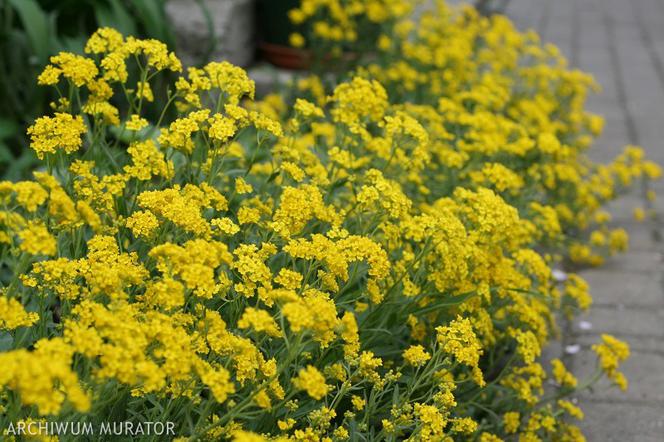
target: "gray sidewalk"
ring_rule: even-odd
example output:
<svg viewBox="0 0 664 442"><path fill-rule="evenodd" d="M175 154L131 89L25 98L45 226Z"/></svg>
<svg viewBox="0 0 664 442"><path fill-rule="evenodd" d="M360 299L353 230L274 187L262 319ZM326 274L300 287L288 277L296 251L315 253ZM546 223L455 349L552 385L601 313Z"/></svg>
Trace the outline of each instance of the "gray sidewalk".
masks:
<svg viewBox="0 0 664 442"><path fill-rule="evenodd" d="M661 220L638 223L632 219L632 208L645 206L640 192L634 192L611 205L615 224L625 227L630 234L630 251L611 260L603 267L581 272L590 284L595 304L583 319L592 325L592 329L581 328L578 319L565 336L565 342L581 345L580 353L564 355L575 373L581 376L594 370L595 357L590 347L604 331L630 343L632 355L622 368L630 383L626 394L605 384L579 398L587 417L581 426L589 441L664 441L664 244L660 239L664 231ZM506 12L520 29L532 28L538 31L544 40L558 45L573 66L593 74L604 89L602 94L590 98L589 109L606 117L605 132L589 152L596 161L607 162L619 152L625 144L642 145L651 159L664 165L664 0L512 0ZM664 184L660 181L653 188L661 194L655 206L660 216L664 211Z"/></svg>

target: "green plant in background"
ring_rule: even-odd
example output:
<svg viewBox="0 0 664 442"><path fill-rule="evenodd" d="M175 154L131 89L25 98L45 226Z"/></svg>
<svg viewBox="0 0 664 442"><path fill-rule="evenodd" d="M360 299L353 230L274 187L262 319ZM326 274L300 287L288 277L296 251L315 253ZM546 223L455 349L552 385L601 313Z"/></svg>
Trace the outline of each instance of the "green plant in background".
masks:
<svg viewBox="0 0 664 442"><path fill-rule="evenodd" d="M57 97L51 92L33 86L34 80L48 63L51 56L61 51L81 52L89 34L100 26L112 26L127 34L143 36L157 39L172 47L175 39L165 13L165 0L0 0L0 176L15 179L25 176L36 164L36 159L27 147L24 135L25 128L33 122L36 117L47 112L50 102Z"/></svg>
<svg viewBox="0 0 664 442"><path fill-rule="evenodd" d="M474 4L475 8L483 15L489 15L501 13L504 13L508 5L510 0L476 0Z"/></svg>

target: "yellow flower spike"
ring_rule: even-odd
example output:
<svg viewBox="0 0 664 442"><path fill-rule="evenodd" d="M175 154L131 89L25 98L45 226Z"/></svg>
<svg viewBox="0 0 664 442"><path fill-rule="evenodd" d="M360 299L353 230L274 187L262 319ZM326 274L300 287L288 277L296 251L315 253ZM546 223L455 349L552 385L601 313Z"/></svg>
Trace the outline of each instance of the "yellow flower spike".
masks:
<svg viewBox="0 0 664 442"><path fill-rule="evenodd" d="M60 75L65 78L71 81L76 87L80 87L92 81L98 75L98 69L94 60L78 55L66 52L62 52L57 55L51 57L50 61L52 65L47 66L42 74L38 77L38 84L47 85L52 85L57 83Z"/></svg>
<svg viewBox="0 0 664 442"><path fill-rule="evenodd" d="M638 207L633 210L633 216L636 221L640 222L644 221L644 220L646 216L645 210L642 208Z"/></svg>
<svg viewBox="0 0 664 442"><path fill-rule="evenodd" d="M366 400L356 395L353 395L351 399L353 406L356 411L362 411L364 408L366 404Z"/></svg>
<svg viewBox="0 0 664 442"><path fill-rule="evenodd" d="M132 131L139 131L149 125L149 122L145 119L136 114L132 114L125 124L126 129Z"/></svg>
<svg viewBox="0 0 664 442"><path fill-rule="evenodd" d="M54 117L42 117L37 119L33 125L29 127L27 132L31 139L31 147L40 159L44 159L44 154L49 153L53 154L60 150L66 153L72 153L78 150L82 145L81 136L88 131L80 114L75 116L67 113L56 113Z"/></svg>
<svg viewBox="0 0 664 442"><path fill-rule="evenodd" d="M50 233L44 224L38 221L29 221L27 226L18 233L20 241L19 249L31 255L38 255L51 256L56 254L57 248L56 240Z"/></svg>
<svg viewBox="0 0 664 442"><path fill-rule="evenodd" d="M557 359L553 359L551 362L553 374L554 378L558 384L562 385L562 386L574 388L577 384L577 380L572 373L568 371L561 360Z"/></svg>
<svg viewBox="0 0 664 442"><path fill-rule="evenodd" d="M114 51L120 48L124 42L124 38L121 33L114 29L107 27L103 27L94 32L86 43L85 50L86 53L99 54Z"/></svg>
<svg viewBox="0 0 664 442"><path fill-rule="evenodd" d="M236 193L241 195L244 194L248 194L253 192L254 191L253 186L245 181L242 177L238 177L235 181L235 189Z"/></svg>
<svg viewBox="0 0 664 442"><path fill-rule="evenodd" d="M411 346L406 350L403 353L404 360L410 365L416 367L420 367L424 365L431 357L431 355L423 349L425 348L420 345Z"/></svg>
<svg viewBox="0 0 664 442"><path fill-rule="evenodd" d="M0 385L15 391L20 394L20 399L23 404L36 406L40 415L58 414L66 400L79 412L87 412L90 407L90 398L83 390L79 384L77 375L70 368L74 349L59 338L41 340L36 343L34 351L29 352L23 349L0 353L0 363L3 367L3 371L0 375ZM50 391L52 394L43 394Z"/></svg>
<svg viewBox="0 0 664 442"><path fill-rule="evenodd" d="M294 107L295 111L301 115L306 118L313 118L311 117L323 118L324 114L323 110L318 107L314 104L306 100L297 98L295 102Z"/></svg>
<svg viewBox="0 0 664 442"><path fill-rule="evenodd" d="M557 404L571 416L577 419L582 420L584 419L584 414L580 408L575 405L571 402L566 400L558 400Z"/></svg>
<svg viewBox="0 0 664 442"><path fill-rule="evenodd" d="M306 42L305 38L299 33L291 33L289 36L289 43L292 47L297 48L301 48L305 46Z"/></svg>
<svg viewBox="0 0 664 442"><path fill-rule="evenodd" d="M458 317L447 326L441 326L436 328L437 334L437 341L447 353L454 355L459 362L476 368L480 357L483 352L482 348L474 332L470 321L466 318Z"/></svg>
<svg viewBox="0 0 664 442"><path fill-rule="evenodd" d="M627 359L630 353L628 344L610 335L602 334L602 342L598 344L593 345L592 348L598 356L600 368L605 372L607 376L623 390L627 390L627 380L623 374L617 370L620 363Z"/></svg>
<svg viewBox="0 0 664 442"><path fill-rule="evenodd" d="M281 332L273 318L267 311L248 307L244 312L238 322L238 327L241 329L246 329L250 328L257 332L265 332L268 336L277 337L281 336Z"/></svg>
<svg viewBox="0 0 664 442"><path fill-rule="evenodd" d="M20 327L29 327L36 323L39 319L39 314L32 312L27 312L19 301L13 298L8 298L4 295L0 295L0 330L14 330Z"/></svg>
<svg viewBox="0 0 664 442"><path fill-rule="evenodd" d="M326 385L324 376L313 366L309 365L299 371L297 376L292 381L295 387L301 390L305 390L309 396L316 400L319 400L326 396L330 389L329 385Z"/></svg>

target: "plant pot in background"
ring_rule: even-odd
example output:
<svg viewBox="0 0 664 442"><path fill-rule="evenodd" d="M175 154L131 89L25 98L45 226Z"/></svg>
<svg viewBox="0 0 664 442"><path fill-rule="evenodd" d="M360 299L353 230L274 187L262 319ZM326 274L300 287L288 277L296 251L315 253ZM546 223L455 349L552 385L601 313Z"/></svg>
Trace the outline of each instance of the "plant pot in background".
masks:
<svg viewBox="0 0 664 442"><path fill-rule="evenodd" d="M255 50L254 17L254 0L169 0L165 6L170 20L173 24L177 40L178 54L186 65L201 65L211 61L219 61L226 60L236 65L246 67L253 61Z"/></svg>
<svg viewBox="0 0 664 442"><path fill-rule="evenodd" d="M300 0L256 0L256 19L259 54L267 61L276 66L289 69L306 69L310 67L312 58L310 50L294 48L289 44L289 37L294 32L301 32L300 28L292 23L287 14L292 9L297 8L300 4Z"/></svg>

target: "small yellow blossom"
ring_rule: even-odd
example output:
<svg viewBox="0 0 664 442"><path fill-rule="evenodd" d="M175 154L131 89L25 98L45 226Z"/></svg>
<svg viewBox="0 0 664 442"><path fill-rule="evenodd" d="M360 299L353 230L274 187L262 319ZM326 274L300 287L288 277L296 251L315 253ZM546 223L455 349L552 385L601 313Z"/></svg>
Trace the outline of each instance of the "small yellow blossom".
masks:
<svg viewBox="0 0 664 442"><path fill-rule="evenodd" d="M407 363L415 367L419 367L425 364L431 357L429 353L425 351L424 347L420 345L415 345L410 347L404 351L403 356Z"/></svg>
<svg viewBox="0 0 664 442"><path fill-rule="evenodd" d="M132 114L127 121L125 125L126 129L132 131L139 131L149 125L148 121L144 118L143 118L136 114Z"/></svg>
<svg viewBox="0 0 664 442"><path fill-rule="evenodd" d="M257 332L264 332L270 336L277 337L281 335L281 333L276 323L271 315L266 311L248 307L243 314L238 322L238 327L242 329L250 328Z"/></svg>
<svg viewBox="0 0 664 442"><path fill-rule="evenodd" d="M560 359L554 359L551 361L553 373L554 378L558 384L562 385L562 386L574 388L577 384L577 380L572 373L567 370L563 363Z"/></svg>
<svg viewBox="0 0 664 442"><path fill-rule="evenodd" d="M21 241L19 248L23 251L32 255L44 255L48 256L55 255L57 250L57 246L55 238L51 235L44 224L36 221L30 221L25 229L22 229L18 234L18 236Z"/></svg>
<svg viewBox="0 0 664 442"><path fill-rule="evenodd" d="M306 391L308 395L314 399L319 400L326 396L330 389L330 387L326 384L324 376L313 366L310 365L300 370L296 378L293 379L293 383L296 388Z"/></svg>
<svg viewBox="0 0 664 442"><path fill-rule="evenodd" d="M297 33L291 33L289 37L289 41L290 45L296 48L302 48L305 44L305 40L303 36L301 34Z"/></svg>
<svg viewBox="0 0 664 442"><path fill-rule="evenodd" d="M33 312L26 312L22 304L13 298L8 298L0 294L0 330L13 330L20 327L29 327L39 320L38 314Z"/></svg>
<svg viewBox="0 0 664 442"><path fill-rule="evenodd" d="M351 399L353 406L356 411L362 411L366 405L366 401L362 398L356 395L353 395Z"/></svg>

